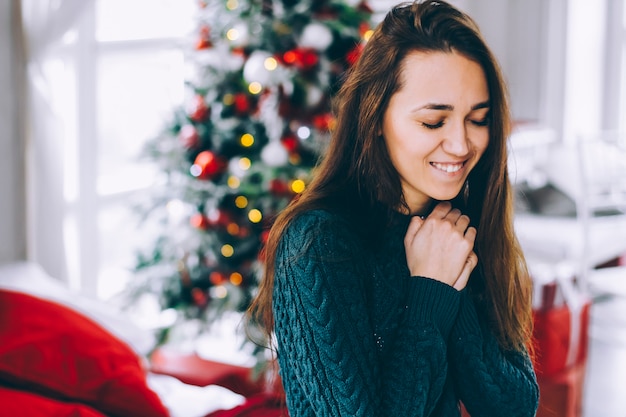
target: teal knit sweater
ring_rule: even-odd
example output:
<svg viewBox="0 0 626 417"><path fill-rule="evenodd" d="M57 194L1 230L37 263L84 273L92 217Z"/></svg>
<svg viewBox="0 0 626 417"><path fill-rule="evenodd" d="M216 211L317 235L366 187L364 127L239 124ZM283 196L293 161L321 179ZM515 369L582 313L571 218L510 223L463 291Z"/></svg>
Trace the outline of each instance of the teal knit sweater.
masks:
<svg viewBox="0 0 626 417"><path fill-rule="evenodd" d="M382 417L459 416L459 401L463 402L473 417L534 416L538 405L538 387L530 359L526 353L502 350L482 319L466 291L458 291L446 284L423 277L411 277L407 267L403 241L410 217L398 215L374 250L362 240L346 220L338 215L319 210L303 214L290 224L277 249L273 308L280 370L290 416L355 416Z"/></svg>

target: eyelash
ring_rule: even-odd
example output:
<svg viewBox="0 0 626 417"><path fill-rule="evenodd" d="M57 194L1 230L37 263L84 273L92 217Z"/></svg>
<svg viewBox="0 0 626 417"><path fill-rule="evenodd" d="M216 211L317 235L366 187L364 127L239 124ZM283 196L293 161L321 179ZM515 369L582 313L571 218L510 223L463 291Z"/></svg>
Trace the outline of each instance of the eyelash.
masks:
<svg viewBox="0 0 626 417"><path fill-rule="evenodd" d="M475 121L477 120L473 120L470 122L477 126L482 127L487 126L489 122L489 118L487 117L486 116L483 120Z"/></svg>
<svg viewBox="0 0 626 417"><path fill-rule="evenodd" d="M433 130L440 128L444 125L444 121L443 120L435 124L430 124L422 122L422 126L428 129ZM470 122L476 126L481 127L487 126L489 121L488 117L487 117L482 120L477 121L475 120L470 120Z"/></svg>
<svg viewBox="0 0 626 417"><path fill-rule="evenodd" d="M444 123L445 122L441 121L435 124L430 124L422 122L422 126L426 127L425 128L433 130L442 127Z"/></svg>

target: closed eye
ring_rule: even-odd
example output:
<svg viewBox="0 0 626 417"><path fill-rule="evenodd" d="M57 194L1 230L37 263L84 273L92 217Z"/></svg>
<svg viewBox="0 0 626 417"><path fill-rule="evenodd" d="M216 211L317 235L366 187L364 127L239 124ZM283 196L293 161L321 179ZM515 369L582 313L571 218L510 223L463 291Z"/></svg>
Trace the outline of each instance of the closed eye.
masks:
<svg viewBox="0 0 626 417"><path fill-rule="evenodd" d="M479 109L483 111L481 111L476 114L474 114L475 118L471 119L469 119L472 124L479 127L483 127L488 125L490 120L490 113L489 109Z"/></svg>
<svg viewBox="0 0 626 417"><path fill-rule="evenodd" d="M431 124L423 122L422 121L422 126L423 126L428 129L436 129L440 128L444 125L444 121L443 120L435 124Z"/></svg>
<svg viewBox="0 0 626 417"><path fill-rule="evenodd" d="M481 120L471 120L470 122L476 126L482 127L487 126L489 122L489 118L487 117Z"/></svg>

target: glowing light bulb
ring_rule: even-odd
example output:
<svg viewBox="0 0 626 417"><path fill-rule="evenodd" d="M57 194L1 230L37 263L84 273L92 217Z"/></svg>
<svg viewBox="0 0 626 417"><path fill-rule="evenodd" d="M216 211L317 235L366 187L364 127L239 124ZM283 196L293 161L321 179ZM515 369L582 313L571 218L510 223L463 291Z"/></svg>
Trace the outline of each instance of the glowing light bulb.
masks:
<svg viewBox="0 0 626 417"><path fill-rule="evenodd" d="M233 249L232 245L226 244L221 247L221 252L224 257L231 257L234 253L234 247Z"/></svg>
<svg viewBox="0 0 626 417"><path fill-rule="evenodd" d="M253 145L255 140L253 136L249 133L246 133L242 135L240 139L240 143L245 147L249 147Z"/></svg>
<svg viewBox="0 0 626 417"><path fill-rule="evenodd" d="M239 160L239 167L243 170L247 170L250 168L251 164L251 162L249 158L244 157Z"/></svg>
<svg viewBox="0 0 626 417"><path fill-rule="evenodd" d="M243 282L243 277L240 273L236 272L233 272L230 276L230 281L233 285L238 286Z"/></svg>
<svg viewBox="0 0 626 417"><path fill-rule="evenodd" d="M228 291L226 287L222 285L220 285L212 288L211 295L217 298L218 298L222 299L227 297L228 293Z"/></svg>
<svg viewBox="0 0 626 417"><path fill-rule="evenodd" d="M311 129L305 126L302 126L297 129L297 136L301 139L308 139L311 135Z"/></svg>
<svg viewBox="0 0 626 417"><path fill-rule="evenodd" d="M236 189L239 188L241 182L240 179L235 176L230 176L227 181L228 186L232 189Z"/></svg>
<svg viewBox="0 0 626 417"><path fill-rule="evenodd" d="M239 208L245 208L248 204L248 200L245 196L241 196L241 195L235 198L235 205Z"/></svg>
<svg viewBox="0 0 626 417"><path fill-rule="evenodd" d="M238 233L239 235L240 228L238 224L233 222L231 223L229 223L227 227L227 232L232 236L236 236Z"/></svg>
<svg viewBox="0 0 626 417"><path fill-rule="evenodd" d="M291 183L291 187L292 191L296 193L300 193L304 191L306 187L305 184L306 183L302 180L299 179L295 180Z"/></svg>
<svg viewBox="0 0 626 417"><path fill-rule="evenodd" d="M249 220L253 223L259 223L262 219L262 213L257 209L252 209L248 214L248 216Z"/></svg>
<svg viewBox="0 0 626 417"><path fill-rule="evenodd" d="M276 59L273 57L269 57L265 59L264 64L264 68L269 71L273 71L274 70L278 67L278 63Z"/></svg>
<svg viewBox="0 0 626 417"><path fill-rule="evenodd" d="M251 94L259 94L263 89L262 85L258 82L256 81L249 83L248 89Z"/></svg>
<svg viewBox="0 0 626 417"><path fill-rule="evenodd" d="M231 41L234 41L238 39L239 37L239 31L233 27L226 32L226 38Z"/></svg>

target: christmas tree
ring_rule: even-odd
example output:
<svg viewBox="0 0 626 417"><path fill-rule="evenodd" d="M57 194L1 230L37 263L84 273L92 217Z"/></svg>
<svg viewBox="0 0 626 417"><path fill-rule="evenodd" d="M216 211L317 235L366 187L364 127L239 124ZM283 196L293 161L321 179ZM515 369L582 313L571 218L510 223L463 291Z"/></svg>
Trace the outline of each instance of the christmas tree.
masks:
<svg viewBox="0 0 626 417"><path fill-rule="evenodd" d="M180 319L211 321L226 311L244 311L253 297L259 281L263 247L273 217L306 187L313 168L325 146L333 126L331 98L341 84L342 76L357 57L370 32L371 11L363 1L308 0L199 1L198 28L187 56L191 72L187 78L188 102L176 110L160 135L149 142L145 156L157 163L165 180L140 210L145 220L157 225L154 241L137 255L136 277L128 288L132 299L146 292L157 294L162 309L175 309Z"/></svg>

